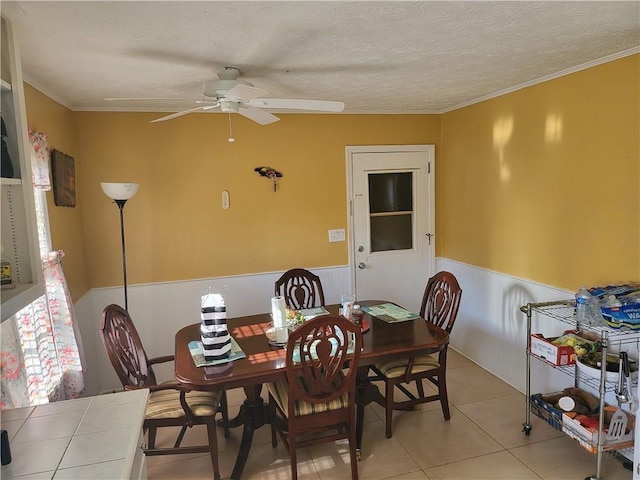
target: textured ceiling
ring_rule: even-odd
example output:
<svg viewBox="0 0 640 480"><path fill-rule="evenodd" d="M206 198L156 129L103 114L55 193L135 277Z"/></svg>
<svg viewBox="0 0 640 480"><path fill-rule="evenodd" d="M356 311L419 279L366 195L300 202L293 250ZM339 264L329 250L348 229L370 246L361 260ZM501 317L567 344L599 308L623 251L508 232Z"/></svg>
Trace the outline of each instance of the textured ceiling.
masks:
<svg viewBox="0 0 640 480"><path fill-rule="evenodd" d="M25 80L51 97L74 110L175 111L196 106L194 102L202 97L202 82L215 78L216 68L233 65L241 70L241 78L270 92L270 97L344 101L346 112L400 113L405 112L438 113L575 68L639 51L640 39L640 1L520 1L502 2L480 1L345 2L151 1L140 2L90 1L2 1L0 8L12 18L20 46ZM175 97L183 100L107 102L106 97Z"/></svg>

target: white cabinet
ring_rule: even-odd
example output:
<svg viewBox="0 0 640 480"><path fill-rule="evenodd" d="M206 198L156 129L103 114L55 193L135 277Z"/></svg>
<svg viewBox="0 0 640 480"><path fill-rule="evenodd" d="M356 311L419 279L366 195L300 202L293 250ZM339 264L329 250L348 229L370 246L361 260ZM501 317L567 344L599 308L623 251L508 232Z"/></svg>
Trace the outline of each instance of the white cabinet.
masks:
<svg viewBox="0 0 640 480"><path fill-rule="evenodd" d="M1 308L1 316L2 322L33 301L44 293L38 243L30 159L23 83L19 53L13 34L10 20L3 15L1 29L1 116L6 129L6 144L13 172L12 178L0 178L1 192L0 202L1 214L0 238L4 252L11 262L14 287L0 290Z"/></svg>

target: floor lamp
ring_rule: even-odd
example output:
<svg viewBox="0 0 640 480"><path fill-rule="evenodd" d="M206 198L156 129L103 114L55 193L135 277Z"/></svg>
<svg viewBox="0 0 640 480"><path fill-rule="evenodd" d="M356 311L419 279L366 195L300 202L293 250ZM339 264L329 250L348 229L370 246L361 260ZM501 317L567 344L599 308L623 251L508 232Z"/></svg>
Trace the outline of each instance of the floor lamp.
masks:
<svg viewBox="0 0 640 480"><path fill-rule="evenodd" d="M137 183L101 183L101 187L104 193L116 203L119 209L120 215L121 236L122 248L122 256L124 283L124 290L125 310L128 310L127 283L126 258L124 223L123 211L125 203L137 193L139 186Z"/></svg>

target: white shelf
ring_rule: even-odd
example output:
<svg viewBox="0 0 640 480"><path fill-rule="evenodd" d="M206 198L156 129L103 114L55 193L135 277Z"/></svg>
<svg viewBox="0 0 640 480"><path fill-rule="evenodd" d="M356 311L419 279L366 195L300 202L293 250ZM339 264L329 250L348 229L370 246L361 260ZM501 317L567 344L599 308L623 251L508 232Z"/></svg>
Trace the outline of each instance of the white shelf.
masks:
<svg viewBox="0 0 640 480"><path fill-rule="evenodd" d="M0 82L2 118L6 128L6 144L13 169L13 178L0 178L1 193L0 202L0 238L5 254L12 263L12 271L15 288L0 291L1 308L0 313L2 322L12 316L44 293L38 240L34 197L27 131L27 122L20 57L14 37L10 20L3 14L1 31L2 75Z"/></svg>
<svg viewBox="0 0 640 480"><path fill-rule="evenodd" d="M4 186L5 185L15 186L18 185L22 185L22 179L16 178L6 178L0 177L0 185Z"/></svg>

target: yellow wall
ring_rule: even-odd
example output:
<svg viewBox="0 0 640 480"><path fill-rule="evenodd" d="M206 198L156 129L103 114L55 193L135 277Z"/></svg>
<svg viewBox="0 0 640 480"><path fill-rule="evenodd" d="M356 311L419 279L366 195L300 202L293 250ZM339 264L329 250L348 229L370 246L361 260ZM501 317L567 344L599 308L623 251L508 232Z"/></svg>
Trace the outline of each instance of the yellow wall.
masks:
<svg viewBox="0 0 640 480"><path fill-rule="evenodd" d="M347 228L345 146L380 144L436 144L436 231L439 256L571 290L587 284L640 278L640 80L639 55L634 55L442 115L280 115L280 122L262 127L238 115L232 116L235 144L228 143L228 116L219 114L194 114L154 125L148 122L162 114L140 113L71 112L27 85L26 91L29 126L49 134L49 145L76 158L77 208L56 207L48 194L54 248L66 251L64 266L74 301L92 288L122 284L118 210L98 187L101 181L140 182L140 191L125 207L129 283L145 283L282 270L294 266L318 267L347 264L347 243L327 243L327 229ZM266 164L284 173L275 194L269 181L252 170ZM230 191L231 209L221 209L221 191Z"/></svg>
<svg viewBox="0 0 640 480"><path fill-rule="evenodd" d="M572 290L582 285L640 279L640 55L634 55L442 115L442 143L437 190L440 255L454 260Z"/></svg>
<svg viewBox="0 0 640 480"><path fill-rule="evenodd" d="M77 301L92 288L89 281L86 259L84 227L82 215L82 192L76 192L76 208L56 207L54 203L53 190L46 192L53 249L64 251L66 255L63 260L63 268L73 300ZM74 158L75 170L77 179L82 178L83 160L77 156L76 132L73 120L74 113L25 83L25 97L27 112L28 126L34 131L42 132L48 135L47 141L50 150L56 149Z"/></svg>
<svg viewBox="0 0 640 480"><path fill-rule="evenodd" d="M82 195L88 269L92 288L121 284L120 229L117 209L98 187L101 181L141 183L139 193L125 205L125 220L128 282L145 283L282 270L295 266L318 267L347 264L347 243L328 243L327 229L347 227L345 146L369 144L439 144L440 116L417 115L280 115L281 121L263 127L238 115L232 116L235 144L228 143L228 116L219 114L195 114L160 123L148 123L161 114L76 112L74 118L78 141L78 153L84 168L77 184ZM257 166L270 166L284 173L275 194L271 182L254 171ZM229 190L231 209L222 210L221 192Z"/></svg>

